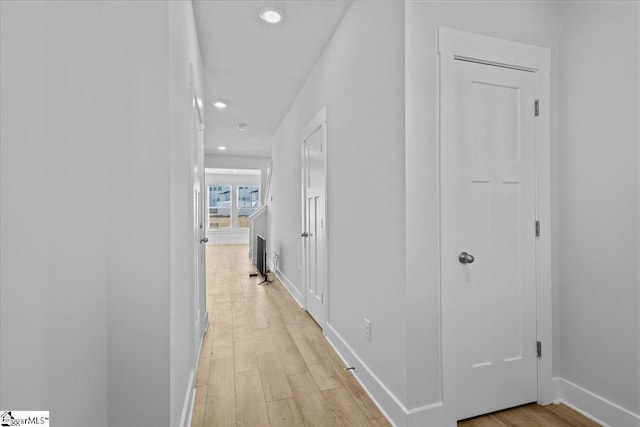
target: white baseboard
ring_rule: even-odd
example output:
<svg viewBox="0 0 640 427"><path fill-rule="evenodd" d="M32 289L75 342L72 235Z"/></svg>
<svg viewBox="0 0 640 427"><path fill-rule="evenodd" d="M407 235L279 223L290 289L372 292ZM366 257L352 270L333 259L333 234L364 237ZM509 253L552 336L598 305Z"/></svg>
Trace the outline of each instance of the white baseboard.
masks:
<svg viewBox="0 0 640 427"><path fill-rule="evenodd" d="M391 424L395 427L406 426L410 427L443 426L443 406L440 402L408 410L404 405L367 366L357 355L334 328L328 322L324 331L327 339L346 366L354 367L353 374L365 391Z"/></svg>
<svg viewBox="0 0 640 427"><path fill-rule="evenodd" d="M353 372L355 378L393 427L418 427L442 425L443 407L442 403L436 403L409 410L396 397L366 365L356 354L335 329L328 322L324 331L327 340L345 364L345 366L352 366L356 369ZM278 268L274 273L297 303L304 308L304 296ZM268 267L273 271L273 266Z"/></svg>
<svg viewBox="0 0 640 427"><path fill-rule="evenodd" d="M208 310L205 310L204 318L203 319L202 336L204 337L208 329L209 325L209 317Z"/></svg>
<svg viewBox="0 0 640 427"><path fill-rule="evenodd" d="M195 393L196 391L194 382L195 380L195 371L192 369L185 397L179 426L182 427L190 427L194 403L195 399Z"/></svg>
<svg viewBox="0 0 640 427"><path fill-rule="evenodd" d="M324 331L327 340L346 365L355 367L353 373L355 378L376 405L394 427L409 427L442 426L443 406L441 402L408 410L398 399L366 365L356 354L335 329L328 322ZM304 297L280 270L276 270L275 274L297 303L304 308Z"/></svg>
<svg viewBox="0 0 640 427"><path fill-rule="evenodd" d="M193 413L193 406L194 408L196 390L195 385L195 375L198 369L200 360L200 355L204 338L204 332L200 338L199 345L196 354L198 355L196 359L195 367L191 372L184 402L179 427L190 427ZM208 311L205 311L205 316L206 324L204 331L208 330Z"/></svg>
<svg viewBox="0 0 640 427"><path fill-rule="evenodd" d="M443 426L447 423L443 421L444 412L442 403L440 402L411 409L407 409L400 401L368 367L357 355L334 328L328 323L324 331L328 341L345 364L345 366L352 366L356 369L352 371L356 379L393 427L405 427ZM455 420L452 425L455 426Z"/></svg>
<svg viewBox="0 0 640 427"><path fill-rule="evenodd" d="M439 426L447 426L447 420L445 420L445 415L444 406L441 401L436 403L427 405L409 410L407 427ZM455 427L458 423L454 420L448 420L451 426Z"/></svg>
<svg viewBox="0 0 640 427"><path fill-rule="evenodd" d="M327 322L324 332L327 339L346 366L355 368L352 372L354 376L376 405L394 427L406 426L408 419L408 411L398 399L367 366L357 355L334 328Z"/></svg>
<svg viewBox="0 0 640 427"><path fill-rule="evenodd" d="M605 427L640 427L640 415L632 412L588 390L560 377L553 378L557 398L553 403L562 403Z"/></svg>
<svg viewBox="0 0 640 427"><path fill-rule="evenodd" d="M300 306L300 307L304 307L304 299L303 295L279 269L273 273L276 275L276 276L284 286L294 299ZM272 266L269 266L269 268L272 272Z"/></svg>

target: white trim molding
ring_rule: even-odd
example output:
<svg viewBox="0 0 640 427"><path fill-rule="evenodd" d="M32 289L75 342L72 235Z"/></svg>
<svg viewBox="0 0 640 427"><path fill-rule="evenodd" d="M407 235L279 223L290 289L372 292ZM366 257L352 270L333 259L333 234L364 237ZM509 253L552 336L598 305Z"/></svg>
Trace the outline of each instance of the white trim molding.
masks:
<svg viewBox="0 0 640 427"><path fill-rule="evenodd" d="M328 341L345 364L345 367L353 367L352 373L356 379L367 393L371 399L394 427L407 425L409 411L401 402L384 384L375 374L357 355L347 343L333 327L330 323L327 323L324 332Z"/></svg>
<svg viewBox="0 0 640 427"><path fill-rule="evenodd" d="M605 427L640 427L640 414L636 414L580 386L560 377L553 378L557 398L553 402L557 404L562 403L585 416Z"/></svg>
<svg viewBox="0 0 640 427"><path fill-rule="evenodd" d="M298 305L302 308L304 308L304 296L283 273L279 270L273 270L273 266L268 263L269 268L281 282L285 288L294 299Z"/></svg>
<svg viewBox="0 0 640 427"><path fill-rule="evenodd" d="M196 350L196 355L195 368L191 371L186 394L185 400L183 405L183 409L179 426L182 427L190 427L191 423L196 395L196 372L199 370L200 356L204 339L204 332L200 338L199 344ZM208 330L208 310L205 315L207 320L205 332Z"/></svg>
<svg viewBox="0 0 640 427"><path fill-rule="evenodd" d="M430 404L409 410L400 400L377 376L360 358L329 322L324 331L327 340L342 360L346 367L353 367L352 372L355 378L393 427L405 426L410 427L441 426L443 417L442 413L443 407L441 402Z"/></svg>
<svg viewBox="0 0 640 427"><path fill-rule="evenodd" d="M204 337L209 327L209 317L208 310L206 310L205 309L204 314L202 317L202 331L201 336Z"/></svg>
<svg viewBox="0 0 640 427"><path fill-rule="evenodd" d="M192 370L190 376L183 405L179 427L190 427L195 399L196 390L194 380L195 382L195 370Z"/></svg>
<svg viewBox="0 0 640 427"><path fill-rule="evenodd" d="M438 53L450 53L456 56L474 60L480 62L520 69L547 72L551 70L550 49L501 39L442 27L438 28Z"/></svg>

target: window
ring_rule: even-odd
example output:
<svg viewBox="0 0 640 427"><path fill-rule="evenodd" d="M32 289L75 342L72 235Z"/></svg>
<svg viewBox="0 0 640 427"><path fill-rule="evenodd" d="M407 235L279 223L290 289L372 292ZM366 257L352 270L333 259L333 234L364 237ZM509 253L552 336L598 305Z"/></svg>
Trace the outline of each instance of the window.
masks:
<svg viewBox="0 0 640 427"><path fill-rule="evenodd" d="M220 181L227 181L223 175L221 180L220 177L210 177L207 183L208 195L208 207L209 213L208 230L223 229L247 229L250 225L249 216L260 207L260 185L242 184L219 184ZM257 181L257 179L235 176L229 180L253 183Z"/></svg>
<svg viewBox="0 0 640 427"><path fill-rule="evenodd" d="M238 227L243 228L249 227L249 222L248 218L259 206L259 186L238 186L238 195L237 199L238 215Z"/></svg>
<svg viewBox="0 0 640 427"><path fill-rule="evenodd" d="M208 190L209 204L209 228L226 228L231 227L231 186L227 185L210 185Z"/></svg>

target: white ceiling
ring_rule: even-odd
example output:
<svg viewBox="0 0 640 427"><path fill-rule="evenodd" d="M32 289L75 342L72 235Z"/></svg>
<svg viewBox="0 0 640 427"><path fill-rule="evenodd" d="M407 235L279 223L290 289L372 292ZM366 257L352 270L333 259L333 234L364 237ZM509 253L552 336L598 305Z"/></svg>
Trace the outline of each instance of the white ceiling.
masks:
<svg viewBox="0 0 640 427"><path fill-rule="evenodd" d="M329 40L349 7L351 0L300 0L278 1L238 0L195 0L194 4L197 29L204 63L205 104L205 151L225 155L270 156L271 140L277 128ZM259 10L266 6L274 6L284 11L284 20L278 24L270 25L259 19ZM220 98L228 103L226 110L218 110L210 104ZM237 129L238 123L247 123L247 129L243 131ZM227 146L227 150L223 152L216 150L219 145Z"/></svg>

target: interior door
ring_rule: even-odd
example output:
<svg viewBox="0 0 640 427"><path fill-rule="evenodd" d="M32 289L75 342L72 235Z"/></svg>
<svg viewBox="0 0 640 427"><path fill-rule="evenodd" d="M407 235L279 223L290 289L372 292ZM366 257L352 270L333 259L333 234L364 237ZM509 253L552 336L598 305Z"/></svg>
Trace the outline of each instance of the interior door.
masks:
<svg viewBox="0 0 640 427"><path fill-rule="evenodd" d="M190 63L190 70L192 101L191 161L193 197L192 204L193 222L192 226L193 234L194 302L195 320L194 324L195 332L195 349L199 349L202 337L208 327L208 316L206 300L206 277L205 244L208 240L206 236L206 227L204 222L205 214L204 210L206 205L204 197L205 193L204 166L204 143L203 139L204 125L203 103L198 96L194 84L194 74L193 67Z"/></svg>
<svg viewBox="0 0 640 427"><path fill-rule="evenodd" d="M448 70L453 73L442 93L442 123L443 143L441 147L442 205L442 285L451 293L454 306L456 362L455 380L457 420L535 401L537 396L535 208L535 199L534 76L531 72L453 59L453 64Z"/></svg>
<svg viewBox="0 0 640 427"><path fill-rule="evenodd" d="M196 326L197 332L196 336L198 339L203 335L207 328L206 322L208 317L206 311L206 283L205 279L206 275L205 258L205 244L208 240L206 237L206 229L204 225L203 198L201 193L201 189L198 185L194 190L195 211L194 212L194 222L196 226L194 233L196 251L195 255L196 289Z"/></svg>
<svg viewBox="0 0 640 427"><path fill-rule="evenodd" d="M306 309L321 327L324 325L326 315L324 298L325 288L324 266L325 234L325 153L326 145L324 124L320 124L304 139L303 154L303 197L304 201L303 214L303 229L302 233L303 245L303 271L306 295Z"/></svg>
<svg viewBox="0 0 640 427"><path fill-rule="evenodd" d="M199 110L197 126L197 143L198 155L197 168L198 180L196 188L197 193L196 198L198 204L196 208L196 222L198 229L199 245L197 251L197 283L198 307L200 323L200 334L202 337L208 328L208 316L206 296L206 260L207 226L206 220L207 216L207 207L204 165L205 152L204 147L204 125L201 111Z"/></svg>

